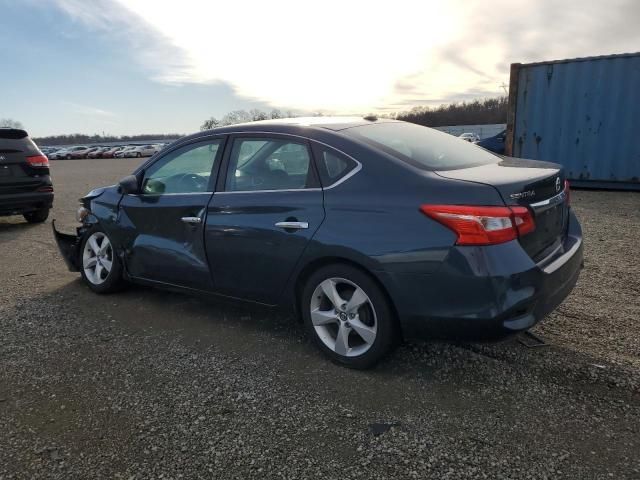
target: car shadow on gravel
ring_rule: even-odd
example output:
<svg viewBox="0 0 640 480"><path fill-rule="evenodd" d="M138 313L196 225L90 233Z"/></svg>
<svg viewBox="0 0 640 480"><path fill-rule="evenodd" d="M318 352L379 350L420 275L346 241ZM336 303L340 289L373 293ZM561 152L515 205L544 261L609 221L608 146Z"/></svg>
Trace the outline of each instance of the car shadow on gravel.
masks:
<svg viewBox="0 0 640 480"><path fill-rule="evenodd" d="M16 231L32 229L33 228L37 228L40 224L33 224L28 222L20 217L14 216L16 217L0 217L0 238L5 233Z"/></svg>
<svg viewBox="0 0 640 480"><path fill-rule="evenodd" d="M461 381L475 383L480 386L493 383L496 373L540 377L551 383L564 386L572 383L613 393L615 389L626 394L640 391L638 373L588 354L552 342L546 347L528 348L521 344L516 337L497 343L475 343L448 341L433 341L402 344L371 372L356 372L331 364L315 347L305 334L303 326L298 320L277 310L254 307L209 297L191 296L181 293L134 285L119 293L110 295L95 295L79 279L53 292L52 296L70 305L80 314L98 316L108 325L113 324L132 335L172 335L177 340L198 350L214 347L235 355L254 355L302 366L300 370L335 368L353 375L382 378L397 377L438 381Z"/></svg>
<svg viewBox="0 0 640 480"><path fill-rule="evenodd" d="M99 451L128 460L125 464L163 465L164 470L180 462L169 454L185 444L207 458L220 448L234 452L234 472L246 463L245 450L231 450L240 440L258 452L276 445L274 472L291 464L291 455L301 455L293 463L304 466L307 459L329 455L340 468L360 462L365 454L374 463L369 478L389 467L389 478L411 478L408 470L419 469L425 479L432 466L405 466L402 459L424 458L446 469L431 478L446 478L446 470L466 468L463 456L475 455L474 466L491 478L523 478L532 464L545 470L541 477L556 478L560 468L571 478L605 478L609 471L622 479L632 468L640 423L638 399L629 389L608 384L604 378L581 375L597 360L559 345L529 351L517 343L471 344L436 342L405 344L373 371L354 371L330 363L306 340L301 325L281 314L137 286L117 294L96 296L78 279L57 289L2 307L0 358L4 367L0 382L5 401L0 404L0 426L12 439L10 454L21 466L49 466L63 456L70 465L83 465ZM199 455L185 464L199 465Z"/></svg>

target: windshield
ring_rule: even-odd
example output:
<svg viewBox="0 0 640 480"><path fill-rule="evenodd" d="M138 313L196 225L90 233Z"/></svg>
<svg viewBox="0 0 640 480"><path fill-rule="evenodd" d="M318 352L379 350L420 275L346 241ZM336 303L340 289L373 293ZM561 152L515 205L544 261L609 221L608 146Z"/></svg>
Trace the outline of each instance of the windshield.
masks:
<svg viewBox="0 0 640 480"><path fill-rule="evenodd" d="M397 158L420 168L432 170L446 170L463 168L499 162L500 158L470 143L443 132L411 123L399 122L390 122L386 123L377 123L345 129L341 132L360 140Z"/></svg>

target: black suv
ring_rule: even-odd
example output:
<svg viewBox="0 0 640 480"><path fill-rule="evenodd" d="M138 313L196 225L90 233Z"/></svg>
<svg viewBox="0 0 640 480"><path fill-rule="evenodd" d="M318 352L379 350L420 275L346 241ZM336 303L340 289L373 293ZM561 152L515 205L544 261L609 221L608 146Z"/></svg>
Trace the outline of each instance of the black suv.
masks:
<svg viewBox="0 0 640 480"><path fill-rule="evenodd" d="M29 223L40 223L46 220L53 201L54 193L52 182L50 176L48 159L39 149L24 130L11 128L0 128L0 216L22 214Z"/></svg>

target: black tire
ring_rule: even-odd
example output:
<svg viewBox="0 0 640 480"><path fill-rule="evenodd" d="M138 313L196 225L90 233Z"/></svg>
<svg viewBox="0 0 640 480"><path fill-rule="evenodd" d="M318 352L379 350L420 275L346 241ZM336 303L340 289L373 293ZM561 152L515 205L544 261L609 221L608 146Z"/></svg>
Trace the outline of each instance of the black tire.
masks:
<svg viewBox="0 0 640 480"><path fill-rule="evenodd" d="M112 243L107 234L99 225L95 225L86 232L82 239L78 262L82 278L86 285L93 291L97 293L104 294L113 293L119 291L127 285L123 277L123 270L120 258L118 256ZM101 283L97 283L88 277L84 267L84 257L86 244L96 232L107 238L111 247L109 252L105 252L111 262L111 268L103 279L101 277Z"/></svg>
<svg viewBox="0 0 640 480"><path fill-rule="evenodd" d="M374 366L395 347L398 337L398 331L396 319L392 308L385 294L377 283L370 275L359 269L346 264L333 264L320 268L308 278L302 290L300 301L300 308L307 333L314 341L320 350L334 362L355 369L368 369ZM317 289L321 288L321 284L330 279L343 279L354 285L343 284L343 300L348 301L349 295L349 287L355 289L359 287L368 297L368 303L361 307L372 311L373 315L369 314L370 324L376 327L375 339L364 353L352 356L342 355L335 352L337 348L331 349L320 336L311 319L312 302L319 298ZM354 339L355 330L349 329L347 336L347 345ZM336 340L338 335L337 331L341 322L338 318L335 326L328 326L327 329L332 328L336 330ZM358 319L362 318L368 312L359 310ZM354 340L363 339L356 332ZM322 310L333 307L330 305ZM349 326L348 318L345 325ZM342 284L337 284L339 289ZM316 297L312 299L315 293Z"/></svg>
<svg viewBox="0 0 640 480"><path fill-rule="evenodd" d="M70 160L72 157L69 153L65 158L68 160Z"/></svg>
<svg viewBox="0 0 640 480"><path fill-rule="evenodd" d="M140 158L141 157L141 153L139 152L137 152L136 155L137 158Z"/></svg>
<svg viewBox="0 0 640 480"><path fill-rule="evenodd" d="M42 223L46 221L48 217L50 208L43 208L37 211L29 212L22 215L28 223Z"/></svg>

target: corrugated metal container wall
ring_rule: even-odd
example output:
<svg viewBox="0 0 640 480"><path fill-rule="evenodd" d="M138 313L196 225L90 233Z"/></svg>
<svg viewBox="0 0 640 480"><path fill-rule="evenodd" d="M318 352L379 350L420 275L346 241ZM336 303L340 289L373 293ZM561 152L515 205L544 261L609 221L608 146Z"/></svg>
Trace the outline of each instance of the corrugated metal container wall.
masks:
<svg viewBox="0 0 640 480"><path fill-rule="evenodd" d="M507 152L516 157L553 161L564 165L568 176L575 185L600 187L640 189L640 53L530 64L513 64L511 70L507 140Z"/></svg>

